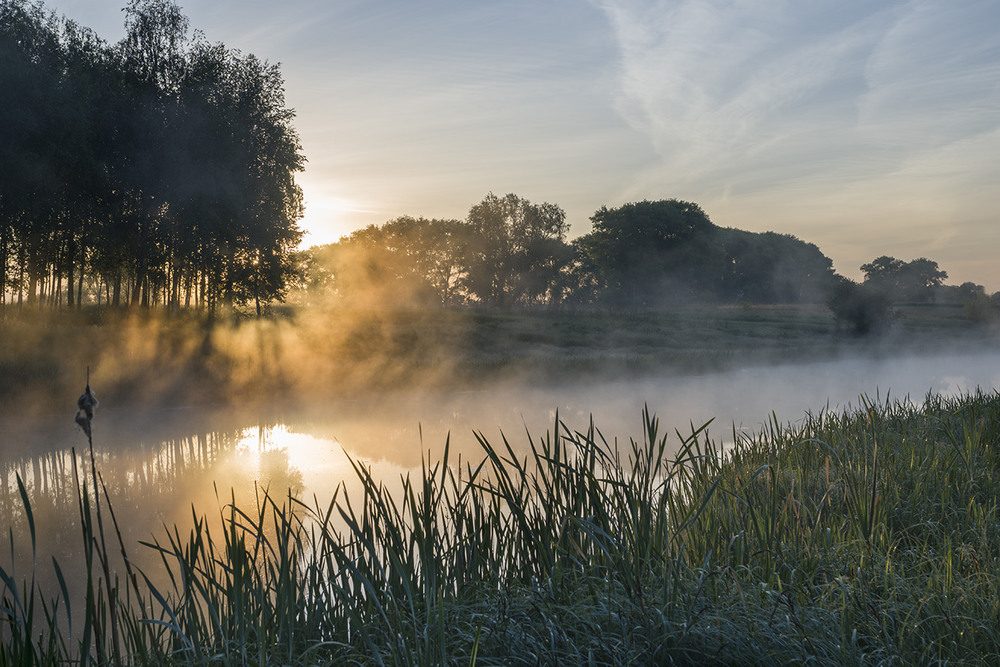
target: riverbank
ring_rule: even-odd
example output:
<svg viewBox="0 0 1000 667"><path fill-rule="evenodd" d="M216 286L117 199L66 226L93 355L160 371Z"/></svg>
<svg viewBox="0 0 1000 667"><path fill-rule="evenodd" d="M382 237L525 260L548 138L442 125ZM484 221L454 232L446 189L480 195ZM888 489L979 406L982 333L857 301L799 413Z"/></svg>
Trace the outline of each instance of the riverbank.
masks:
<svg viewBox="0 0 1000 667"><path fill-rule="evenodd" d="M892 327L878 336L858 337L840 327L824 307L691 307L657 311L617 313L602 311L486 311L470 310L378 311L289 309L270 319L208 322L187 316L170 318L148 313L133 316L83 315L3 319L0 323L0 400L20 411L53 412L55 399L80 393L88 369L102 399L117 405L166 405L171 407L212 403L257 404L428 388L466 389L508 380L542 383L582 381L596 377L686 374L787 361L826 360L859 355L872 357L978 347L995 349L1000 343L996 328L964 320L960 308L926 307L900 309Z"/></svg>
<svg viewBox="0 0 1000 667"><path fill-rule="evenodd" d="M483 439L483 463L459 467L432 460L394 496L362 466L355 468L366 498L337 496L330 506L314 506L295 498L265 498L258 509L223 509L224 529L213 533L207 522L157 538L173 587L151 592L139 576L121 579L114 604L72 605L75 627L91 628L82 650L109 662L116 642L130 661L154 664L277 662L284 664L666 664L993 664L1000 658L1000 521L1000 393L930 398L925 403L872 403L841 413L822 413L740 437L725 453L701 431L686 434L681 444L648 416L644 434L619 448L578 424L530 443L526 460L501 443ZM59 592L9 586L4 592L2 661L39 664L78 657ZM81 507L88 550L117 549L112 532L103 548L89 507ZM49 615L26 596L49 600ZM101 588L98 557L91 573ZM109 613L121 613L115 631Z"/></svg>

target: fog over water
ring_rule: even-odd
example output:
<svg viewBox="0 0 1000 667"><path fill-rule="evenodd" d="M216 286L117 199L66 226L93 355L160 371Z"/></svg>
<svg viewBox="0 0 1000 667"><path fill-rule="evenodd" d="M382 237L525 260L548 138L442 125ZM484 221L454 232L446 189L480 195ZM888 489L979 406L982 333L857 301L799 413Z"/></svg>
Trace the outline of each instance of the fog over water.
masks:
<svg viewBox="0 0 1000 667"><path fill-rule="evenodd" d="M335 441L358 456L410 466L418 465L421 451L438 451L450 432L452 446L469 453L476 452L473 430L498 440L501 430L514 445L527 439L526 430L537 438L553 427L556 416L573 430L585 429L591 418L608 440L641 436L643 405L660 418L662 428L684 432L713 419L710 432L717 440L731 439L733 426L742 431L755 431L775 415L781 423L801 419L806 411L839 410L859 404L859 397L922 400L928 392L952 395L980 388L988 390L1000 387L1000 352L970 352L929 356L902 356L890 358L867 358L768 366L754 366L709 374L549 386L502 386L488 391L448 394L402 394L370 403L357 401L305 411L288 422L288 431Z"/></svg>
<svg viewBox="0 0 1000 667"><path fill-rule="evenodd" d="M922 401L928 392L948 395L1000 389L1000 350L970 350L966 352L843 359L832 361L749 367L707 374L626 380L579 382L548 386L511 383L476 392L398 392L377 398L325 400L262 412L235 406L193 406L142 413L111 405L101 405L93 425L98 468L128 544L136 545L135 563L153 565L157 554L136 544L164 534L165 527L190 525L193 510L216 521L226 502L253 509L263 489L280 499L292 494L308 504L327 505L337 490L359 500L362 492L351 459L369 468L390 490L399 489L403 475L419 472L422 460L440 461L446 441L450 441L449 464L479 463L483 455L474 431L501 448L503 434L516 452L528 452L528 433L536 440L552 430L557 418L573 431L585 431L591 420L609 442L643 437L642 406L660 418L661 431L678 444L674 429L685 435L712 419L708 434L718 442L732 442L734 429L744 433L757 431L774 416L780 423L799 421L807 412L840 411L859 404L859 398ZM25 569L30 550L16 476L23 480L39 530L37 552L72 561L79 552L76 504L72 473L74 458L82 474L90 474L86 438L73 422L71 408L64 419L26 420L8 414L0 425L0 509L13 526L14 558Z"/></svg>
<svg viewBox="0 0 1000 667"><path fill-rule="evenodd" d="M971 350L930 355L901 355L749 367L696 375L576 382L548 386L506 383L480 392L401 391L375 398L327 399L265 413L227 406L188 407L136 415L130 411L102 405L95 422L95 446L102 451L131 459L142 451L154 456L164 442L209 434L230 434L237 450L260 452L287 451L290 466L301 471L307 496L336 484L338 475L351 472L343 453L395 472L419 467L422 458L438 459L450 440L452 463L460 453L464 460L477 460L481 453L474 432L500 445L502 433L516 449L526 448L528 435L536 439L553 429L557 418L573 431L586 429L591 419L607 440L641 438L643 406L660 419L661 432L686 434L712 419L708 433L717 441L731 441L734 427L741 432L757 431L775 416L781 423L799 420L808 412L839 411L859 404L859 398L922 401L928 392L953 395L981 388L988 391L1000 388L1000 351ZM9 417L1 454L8 467L15 461L86 445L86 439L72 423L23 423ZM256 459L248 462L248 481L267 482L252 470Z"/></svg>

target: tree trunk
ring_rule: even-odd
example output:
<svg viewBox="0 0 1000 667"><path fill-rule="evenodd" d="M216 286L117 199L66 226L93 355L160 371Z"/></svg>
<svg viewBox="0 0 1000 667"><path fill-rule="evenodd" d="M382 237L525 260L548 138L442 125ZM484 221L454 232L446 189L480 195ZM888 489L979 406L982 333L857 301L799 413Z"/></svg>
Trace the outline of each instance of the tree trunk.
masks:
<svg viewBox="0 0 1000 667"><path fill-rule="evenodd" d="M121 272L120 267L116 272L115 277L113 299L111 302L114 308L118 308L120 304L120 300L122 280Z"/></svg>
<svg viewBox="0 0 1000 667"><path fill-rule="evenodd" d="M82 291L85 273L86 248L85 243L81 242L80 253L80 269L77 290L77 304L78 308L82 308Z"/></svg>
<svg viewBox="0 0 1000 667"><path fill-rule="evenodd" d="M68 287L67 292L67 308L71 310L75 307L74 292L74 258L75 243L71 237L68 243L67 283Z"/></svg>
<svg viewBox="0 0 1000 667"><path fill-rule="evenodd" d="M5 223L0 229L0 306L6 307L7 273L8 245L8 226Z"/></svg>
<svg viewBox="0 0 1000 667"><path fill-rule="evenodd" d="M61 311L62 307L62 272L57 268L54 275L55 279L55 283L52 290L53 308Z"/></svg>

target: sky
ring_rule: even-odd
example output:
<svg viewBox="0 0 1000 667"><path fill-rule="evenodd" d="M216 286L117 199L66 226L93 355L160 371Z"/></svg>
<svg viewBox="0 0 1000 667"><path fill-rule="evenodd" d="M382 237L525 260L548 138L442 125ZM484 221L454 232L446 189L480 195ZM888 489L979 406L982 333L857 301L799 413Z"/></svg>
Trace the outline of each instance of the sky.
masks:
<svg viewBox="0 0 1000 667"><path fill-rule="evenodd" d="M860 265L882 255L934 259L949 275L949 285L970 281L1000 291L1000 37L1000 2L990 0L374 0L178 0L182 11L206 38L280 65L308 164L298 180L305 194L304 246L334 242L351 231L406 215L460 219L490 192L557 204L567 212L571 238L589 232L594 211L635 201L674 198L695 202L720 226L791 234L820 247L840 274L861 279ZM123 35L123 0L49 0L45 5L116 43Z"/></svg>

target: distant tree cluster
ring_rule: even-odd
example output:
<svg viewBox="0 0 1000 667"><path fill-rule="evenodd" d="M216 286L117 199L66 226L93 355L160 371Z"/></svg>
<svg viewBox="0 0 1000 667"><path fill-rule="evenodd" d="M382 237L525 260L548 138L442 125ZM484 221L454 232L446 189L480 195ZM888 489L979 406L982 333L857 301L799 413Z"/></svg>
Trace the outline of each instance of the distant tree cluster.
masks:
<svg viewBox="0 0 1000 667"><path fill-rule="evenodd" d="M470 209L466 220L433 220L405 217L362 229L334 244L309 249L305 258L309 289L332 293L347 300L371 299L378 303L392 302L489 305L598 304L613 307L647 307L693 300L758 303L824 301L835 282L831 261L815 246L786 235L771 233L758 234L715 226L698 205L677 200L632 203L613 209L603 207L592 216L593 231L568 243L565 214L556 204L534 204L511 193L501 197L491 194Z"/></svg>
<svg viewBox="0 0 1000 667"><path fill-rule="evenodd" d="M564 241L568 228L563 209L550 203L536 204L512 194L501 197L490 194L471 209L466 221L403 217L356 231L337 243L308 249L304 257L307 288L312 292L328 292L348 300L360 300L383 304L410 303L452 305L475 302L493 307L560 302L572 250Z"/></svg>
<svg viewBox="0 0 1000 667"><path fill-rule="evenodd" d="M869 288L884 295L893 302L911 301L916 302L928 302L934 299L935 288L942 286L944 280L948 277L947 273L939 268L937 263L924 257L907 262L888 256L880 256L869 263L862 265L861 269L865 276L864 285Z"/></svg>
<svg viewBox="0 0 1000 667"><path fill-rule="evenodd" d="M278 67L188 33L188 21L170 0L131 0L125 10L126 37L112 46L89 30L46 12L42 5L22 0L0 1L0 297L4 303L75 307L88 300L120 305L222 306L260 304L283 296L294 267L291 256L301 237L302 194L293 177L305 164L292 122L293 112L285 106L282 79Z"/></svg>
<svg viewBox="0 0 1000 667"><path fill-rule="evenodd" d="M592 274L589 281L595 291L589 297L595 301L647 306L689 300L756 303L822 302L835 282L832 262L814 245L791 236L771 232L757 233L715 226L697 204L671 199L630 203L614 209L603 207L592 216L593 231L575 241L579 257Z"/></svg>
<svg viewBox="0 0 1000 667"><path fill-rule="evenodd" d="M904 261L890 256L880 256L860 267L865 277L860 284L839 276L837 285L828 298L827 304L838 320L847 324L859 335L884 329L893 320L895 308L903 305L920 306L931 304L961 308L963 317L971 322L986 323L994 321L1000 313L1000 292L988 296L984 287L968 281L957 286L944 285L948 275L935 261L925 258Z"/></svg>

